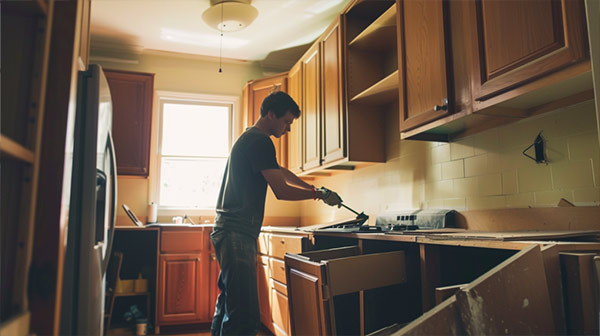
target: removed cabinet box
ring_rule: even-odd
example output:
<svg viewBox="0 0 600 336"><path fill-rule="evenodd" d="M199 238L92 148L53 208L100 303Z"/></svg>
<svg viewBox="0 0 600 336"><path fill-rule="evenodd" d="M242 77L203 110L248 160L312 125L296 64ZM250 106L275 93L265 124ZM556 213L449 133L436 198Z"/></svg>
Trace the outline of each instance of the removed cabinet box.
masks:
<svg viewBox="0 0 600 336"><path fill-rule="evenodd" d="M110 88L113 105L113 136L115 147L117 166L118 175L131 175L148 177L149 173L149 163L152 109L154 86L154 74L112 70L104 70Z"/></svg>
<svg viewBox="0 0 600 336"><path fill-rule="evenodd" d="M250 127L260 118L260 110L263 100L271 93L278 91L287 92L287 72L248 82L244 88L243 99L245 104L243 113L247 116L247 126ZM271 137L274 144L279 165L284 167L288 167L287 150L287 139L288 135L287 134L279 138Z"/></svg>
<svg viewBox="0 0 600 336"><path fill-rule="evenodd" d="M378 314L369 314L369 309L375 309L377 304L367 305L366 291L406 283L404 252L400 251L360 255L358 246L354 246L295 254L286 253L285 260L289 305L291 320L291 334L299 335L365 334L386 326L377 324ZM388 299L395 300L395 296L389 296Z"/></svg>

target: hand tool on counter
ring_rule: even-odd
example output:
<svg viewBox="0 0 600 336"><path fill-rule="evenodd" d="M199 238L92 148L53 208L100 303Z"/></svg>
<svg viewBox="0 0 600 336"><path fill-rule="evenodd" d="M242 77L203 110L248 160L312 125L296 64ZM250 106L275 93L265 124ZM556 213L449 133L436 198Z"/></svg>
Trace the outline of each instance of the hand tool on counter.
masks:
<svg viewBox="0 0 600 336"><path fill-rule="evenodd" d="M342 203L339 205L347 209L357 215L356 219L359 220L359 224L362 225L368 220L369 216L367 215L363 212L359 213L351 208Z"/></svg>

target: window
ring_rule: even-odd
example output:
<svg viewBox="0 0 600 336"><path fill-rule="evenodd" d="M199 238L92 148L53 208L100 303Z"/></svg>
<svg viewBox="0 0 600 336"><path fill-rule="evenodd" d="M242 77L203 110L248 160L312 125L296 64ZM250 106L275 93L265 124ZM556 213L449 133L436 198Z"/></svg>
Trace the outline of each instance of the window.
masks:
<svg viewBox="0 0 600 336"><path fill-rule="evenodd" d="M201 95L195 99L179 99L172 96L159 96L160 117L159 121L157 165L159 173L157 194L154 198L162 209L214 209L217 199L231 143L233 107L233 102L201 99Z"/></svg>

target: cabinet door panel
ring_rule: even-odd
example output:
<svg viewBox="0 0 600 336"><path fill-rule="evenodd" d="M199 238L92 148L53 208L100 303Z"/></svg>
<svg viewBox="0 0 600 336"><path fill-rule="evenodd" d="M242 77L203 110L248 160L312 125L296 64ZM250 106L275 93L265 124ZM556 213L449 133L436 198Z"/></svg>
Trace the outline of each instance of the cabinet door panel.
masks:
<svg viewBox="0 0 600 336"><path fill-rule="evenodd" d="M575 0L500 1L478 0L472 4L475 11L475 27L477 36L473 50L476 52L474 68L475 72L474 95L475 100L484 100L495 94L586 58L587 53L583 1Z"/></svg>
<svg viewBox="0 0 600 336"><path fill-rule="evenodd" d="M343 121L344 109L342 87L342 58L340 44L340 28L338 19L338 24L333 27L330 32L325 34L322 44L322 54L323 66L322 77L323 116L322 120L323 124L322 130L323 148L323 162L327 163L344 157L344 142Z"/></svg>
<svg viewBox="0 0 600 336"><path fill-rule="evenodd" d="M271 300L270 291L271 293L271 288L269 282L269 274L268 257L263 256L259 257L259 262L257 262L257 283L261 321L267 328L272 329ZM266 263L260 261L262 258L266 258Z"/></svg>
<svg viewBox="0 0 600 336"><path fill-rule="evenodd" d="M305 58L302 60L303 64L304 103L304 127L305 131L304 144L304 160L303 165L305 170L317 167L321 164L321 145L320 136L321 124L320 81L320 65L319 44L315 44Z"/></svg>
<svg viewBox="0 0 600 336"><path fill-rule="evenodd" d="M289 335L289 319L288 302L288 298L284 295L273 288L271 293L272 295L273 308L272 313L273 323L286 333L286 335Z"/></svg>
<svg viewBox="0 0 600 336"><path fill-rule="evenodd" d="M447 5L443 0L420 1L407 1L399 0L398 4L399 50L399 69L401 81L400 90L401 113L400 124L401 131L405 131L444 116L451 112L451 105L447 100L451 98L448 91L448 82L451 78L448 70L449 58L449 53L446 36L447 30Z"/></svg>
<svg viewBox="0 0 600 336"><path fill-rule="evenodd" d="M302 63L298 62L290 71L288 77L288 93L296 102L299 106L302 112L299 118L294 121L291 126L291 129L288 135L288 160L289 168L292 172L297 173L302 172L302 147L303 131L302 127L303 121L303 113L304 109L303 105L302 86Z"/></svg>
<svg viewBox="0 0 600 336"><path fill-rule="evenodd" d="M123 175L149 176L149 160L151 125L154 75L119 71L107 70L105 74L110 88L113 105L113 115L112 134L114 139L118 174Z"/></svg>
<svg viewBox="0 0 600 336"><path fill-rule="evenodd" d="M209 322L208 289L208 263L203 259L201 254L187 254L185 255L160 255L160 282L158 306L158 318L160 322Z"/></svg>
<svg viewBox="0 0 600 336"><path fill-rule="evenodd" d="M317 276L306 273L296 269L290 268L288 274L289 283L288 286L288 297L292 299L290 306L290 317L292 322L291 331L291 335L314 335L331 334L329 322L325 320L326 313L323 306L321 293L322 289L321 284L321 279Z"/></svg>
<svg viewBox="0 0 600 336"><path fill-rule="evenodd" d="M287 92L287 75L278 75L278 76L262 79L251 83L249 87L249 95L250 95L248 103L251 109L248 113L248 120L249 126L253 125L260 117L260 108L264 99L272 92L281 91ZM279 138L271 137L275 147L278 163L282 166L287 167L287 134Z"/></svg>

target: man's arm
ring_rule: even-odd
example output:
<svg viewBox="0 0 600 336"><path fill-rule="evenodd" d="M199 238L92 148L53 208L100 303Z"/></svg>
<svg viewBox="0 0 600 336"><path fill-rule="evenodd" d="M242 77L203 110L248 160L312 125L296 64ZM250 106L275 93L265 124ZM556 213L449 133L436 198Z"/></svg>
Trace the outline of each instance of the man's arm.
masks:
<svg viewBox="0 0 600 336"><path fill-rule="evenodd" d="M296 175L295 174L284 167L280 167L280 168L287 183L301 188L304 189L313 190L311 189L315 187L314 186L307 183L301 179Z"/></svg>
<svg viewBox="0 0 600 336"><path fill-rule="evenodd" d="M315 197L320 198L320 193L315 193L310 185L301 180L288 170L284 168L278 169L270 169L262 170L261 172L267 182L273 191L278 200L301 200L312 199ZM286 175L286 171L304 184L303 186L294 186L287 183Z"/></svg>

